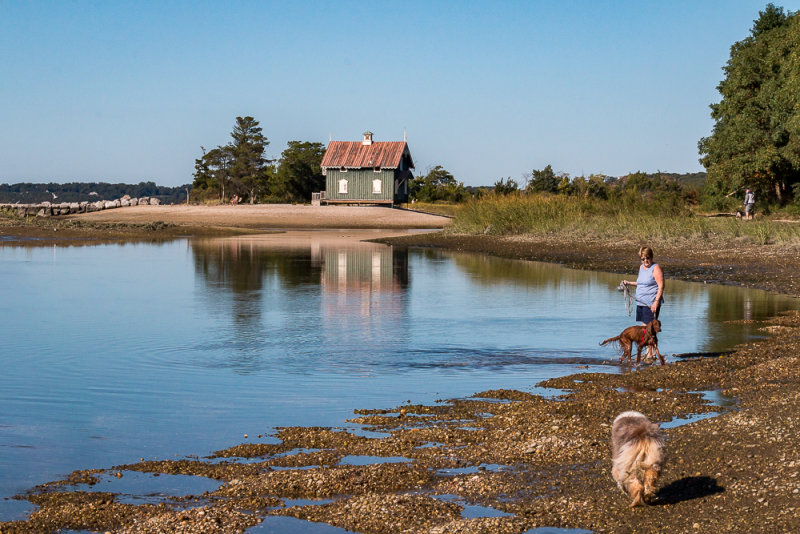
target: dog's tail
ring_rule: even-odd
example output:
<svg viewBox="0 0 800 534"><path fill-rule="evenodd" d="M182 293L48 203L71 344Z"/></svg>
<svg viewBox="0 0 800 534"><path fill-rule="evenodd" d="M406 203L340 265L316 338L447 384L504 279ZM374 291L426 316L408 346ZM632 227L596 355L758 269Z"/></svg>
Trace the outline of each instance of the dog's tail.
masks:
<svg viewBox="0 0 800 534"><path fill-rule="evenodd" d="M609 338L599 343L600 346L603 346L609 343L619 342L620 338L620 336L614 336L616 337Z"/></svg>

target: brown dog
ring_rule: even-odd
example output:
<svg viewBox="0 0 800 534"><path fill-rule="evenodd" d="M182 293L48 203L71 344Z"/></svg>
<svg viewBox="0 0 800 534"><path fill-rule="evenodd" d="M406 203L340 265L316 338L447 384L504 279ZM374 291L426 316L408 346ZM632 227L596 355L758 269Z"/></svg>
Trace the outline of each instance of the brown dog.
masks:
<svg viewBox="0 0 800 534"><path fill-rule="evenodd" d="M661 364L665 366L665 361L658 348L657 332L661 332L661 323L658 319L654 319L645 326L641 325L633 326L627 328L618 336L607 339L600 343L601 346L610 343L618 343L623 350L623 354L620 359L620 362L627 357L628 363L631 363L632 347L635 342L638 346L636 363L640 363L642 349L645 347L652 347L659 359Z"/></svg>
<svg viewBox="0 0 800 534"><path fill-rule="evenodd" d="M611 439L612 453L612 475L621 490L632 498L631 508L650 501L655 494L655 485L665 460L664 447L664 439L658 424L652 423L642 412L628 411L618 415L613 422Z"/></svg>

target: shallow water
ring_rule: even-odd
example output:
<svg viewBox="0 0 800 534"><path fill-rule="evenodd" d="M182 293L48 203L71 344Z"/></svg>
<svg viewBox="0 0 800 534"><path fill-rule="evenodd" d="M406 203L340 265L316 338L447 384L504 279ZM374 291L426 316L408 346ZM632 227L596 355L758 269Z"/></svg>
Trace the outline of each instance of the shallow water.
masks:
<svg viewBox="0 0 800 534"><path fill-rule="evenodd" d="M264 237L76 247L0 247L0 277L6 283L0 311L4 332L0 362L0 500L85 467L110 467L143 459L202 456L244 441L260 441L277 426L300 425L340 426L368 433L357 425L344 423L356 408L391 408L407 402L427 403L501 387L548 394L534 385L550 376L583 371L619 372L616 350L597 344L633 323L616 288L622 276L563 269L557 266L422 249L400 250L376 244L354 242L357 232L328 233L292 232ZM665 264L668 285L660 344L663 354L719 351L761 335L754 324L726 324L726 320L760 319L796 306L795 300L752 290L671 281ZM0 520L21 518L31 506L19 501L0 501Z"/></svg>

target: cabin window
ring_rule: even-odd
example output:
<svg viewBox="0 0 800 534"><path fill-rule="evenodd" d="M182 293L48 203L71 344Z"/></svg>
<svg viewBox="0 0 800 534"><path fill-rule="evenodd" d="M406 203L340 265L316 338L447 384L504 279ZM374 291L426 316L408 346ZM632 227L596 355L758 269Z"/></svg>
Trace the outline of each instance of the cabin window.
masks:
<svg viewBox="0 0 800 534"><path fill-rule="evenodd" d="M380 173L381 172L381 168L379 167L374 167L373 171L376 173Z"/></svg>
<svg viewBox="0 0 800 534"><path fill-rule="evenodd" d="M345 179L340 179L338 182L338 192L341 194L347 194L348 190L348 181Z"/></svg>
<svg viewBox="0 0 800 534"><path fill-rule="evenodd" d="M377 178L372 181L372 188L373 194L380 194L382 191L382 180Z"/></svg>

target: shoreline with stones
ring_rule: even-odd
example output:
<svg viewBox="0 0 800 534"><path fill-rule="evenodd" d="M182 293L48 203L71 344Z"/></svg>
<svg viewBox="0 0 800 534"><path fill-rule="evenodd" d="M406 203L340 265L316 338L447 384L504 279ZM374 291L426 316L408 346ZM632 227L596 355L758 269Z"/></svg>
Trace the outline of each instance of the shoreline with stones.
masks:
<svg viewBox="0 0 800 534"><path fill-rule="evenodd" d="M14 203L0 203L0 210L12 210L17 217L53 217L86 213L118 208L142 205L160 205L161 201L157 198L152 197L131 198L128 194L119 199L107 200L72 202L52 203L48 201L30 204Z"/></svg>
<svg viewBox="0 0 800 534"><path fill-rule="evenodd" d="M390 410L356 409L352 421L382 437L359 436L340 428L292 427L279 429L274 437L258 436L202 459L148 460L125 466L96 466L34 489L24 497L41 507L26 521L0 523L0 532L55 532L62 528L115 532L240 532L275 515L323 522L357 532L522 533L537 527L579 528L599 532L792 532L800 530L800 453L796 451L800 430L800 314L793 311L760 324L767 337L709 357L690 358L621 374L581 373L541 382L555 393L547 397L506 390L481 391L470 398L448 400L429 406L406 404ZM700 243L677 245L650 243L668 278L757 287L797 296L800 278L795 272L799 253L788 247L739 245L726 248ZM635 269L636 242L558 242L539 237L509 238L424 234L388 239L395 246L430 246L557 263L571 267L630 274ZM668 461L659 481L654 505L633 509L610 477L610 423L621 410L639 410L660 423L693 416L700 420L666 429ZM115 494L76 491L75 483L91 484L104 477L129 476L130 472L205 476L220 481L217 491L140 505L121 502ZM342 460L353 455L405 459L352 466ZM463 509L478 506L499 512L496 517L463 517ZM709 390L731 398L731 406L718 406L707 399Z"/></svg>

